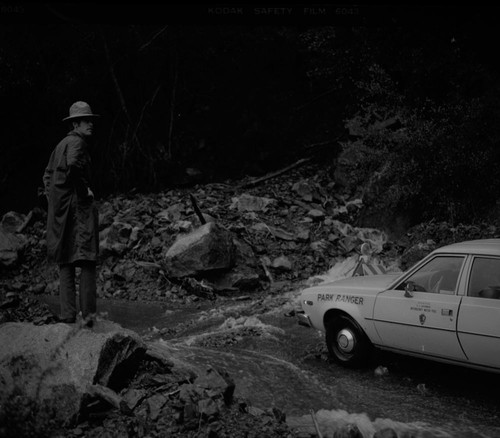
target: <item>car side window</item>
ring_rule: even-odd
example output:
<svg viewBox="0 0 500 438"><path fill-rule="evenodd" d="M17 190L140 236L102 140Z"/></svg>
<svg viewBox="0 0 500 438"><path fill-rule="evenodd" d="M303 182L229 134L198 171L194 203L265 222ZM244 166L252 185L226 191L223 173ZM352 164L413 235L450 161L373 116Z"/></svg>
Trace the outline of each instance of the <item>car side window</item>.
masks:
<svg viewBox="0 0 500 438"><path fill-rule="evenodd" d="M500 299L500 259L498 258L475 257L472 266L468 290L468 296L475 297L495 299Z"/></svg>
<svg viewBox="0 0 500 438"><path fill-rule="evenodd" d="M445 294L454 295L456 290L460 271L464 261L464 257L454 256L436 256L395 288L398 290L404 290L409 283L414 290L424 292Z"/></svg>

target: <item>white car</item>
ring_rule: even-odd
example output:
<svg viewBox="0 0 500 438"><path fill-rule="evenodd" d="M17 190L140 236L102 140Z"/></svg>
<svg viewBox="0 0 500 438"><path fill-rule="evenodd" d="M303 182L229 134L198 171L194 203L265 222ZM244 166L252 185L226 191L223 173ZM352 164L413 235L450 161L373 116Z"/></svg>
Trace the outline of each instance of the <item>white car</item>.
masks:
<svg viewBox="0 0 500 438"><path fill-rule="evenodd" d="M403 273L352 277L308 288L301 292L300 301L303 312L298 313L299 324L313 327L324 332L329 353L336 362L346 366L361 365L368 357L372 347L393 351L398 353L490 371L500 372L500 239L484 239L452 244L435 250L410 269Z"/></svg>

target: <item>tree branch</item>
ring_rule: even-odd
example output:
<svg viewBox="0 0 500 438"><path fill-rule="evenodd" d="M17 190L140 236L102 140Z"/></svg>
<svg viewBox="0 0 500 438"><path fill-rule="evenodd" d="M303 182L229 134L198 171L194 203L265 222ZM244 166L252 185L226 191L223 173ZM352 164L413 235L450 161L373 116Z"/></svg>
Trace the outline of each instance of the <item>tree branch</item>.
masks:
<svg viewBox="0 0 500 438"><path fill-rule="evenodd" d="M151 43L165 31L167 30L169 26L168 25L164 27L159 31L146 43L142 45L139 49L139 51L141 51L148 47Z"/></svg>
<svg viewBox="0 0 500 438"><path fill-rule="evenodd" d="M268 174L264 176L250 181L239 186L240 189L244 188L253 187L265 181L280 175L289 171L310 161L312 158L305 158L300 160L286 167L274 172Z"/></svg>

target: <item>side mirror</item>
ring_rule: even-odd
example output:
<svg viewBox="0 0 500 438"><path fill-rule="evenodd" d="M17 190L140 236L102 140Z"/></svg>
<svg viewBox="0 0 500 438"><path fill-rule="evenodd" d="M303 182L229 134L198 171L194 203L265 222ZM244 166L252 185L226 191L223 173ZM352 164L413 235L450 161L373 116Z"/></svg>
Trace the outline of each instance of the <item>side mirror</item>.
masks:
<svg viewBox="0 0 500 438"><path fill-rule="evenodd" d="M409 298L413 298L414 294L413 293L415 290L415 286L414 282L410 281L408 281L405 286L405 292L404 296Z"/></svg>

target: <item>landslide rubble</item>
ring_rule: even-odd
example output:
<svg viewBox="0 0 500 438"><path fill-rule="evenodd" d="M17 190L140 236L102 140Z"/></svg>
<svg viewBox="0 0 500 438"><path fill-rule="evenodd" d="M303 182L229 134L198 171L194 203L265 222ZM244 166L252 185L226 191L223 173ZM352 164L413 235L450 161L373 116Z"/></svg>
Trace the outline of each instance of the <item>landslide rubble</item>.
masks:
<svg viewBox="0 0 500 438"><path fill-rule="evenodd" d="M188 301L197 296L201 298L269 290L284 283L299 283L315 275L324 273L340 259L358 253L361 243L369 241L377 254L393 257L401 248L387 240L387 236L379 230L361 229L352 226L362 206L362 200L344 192L332 182L331 172L309 164L255 185L250 184L251 180L174 189L152 194L132 192L102 199L98 204L100 216L100 238L99 297L146 301ZM26 292L32 294L59 294L56 267L47 265L45 258L45 212L35 207L28 215L12 212L4 216L0 230L2 248L0 290ZM213 221L232 238L231 248L208 248L208 253L226 257L230 265L212 264L204 267L194 266L182 276L175 275L168 269L169 251L176 242ZM232 251L231 260L224 251Z"/></svg>

